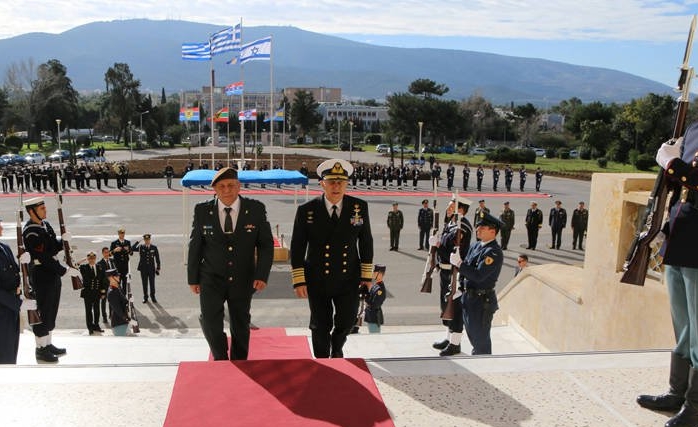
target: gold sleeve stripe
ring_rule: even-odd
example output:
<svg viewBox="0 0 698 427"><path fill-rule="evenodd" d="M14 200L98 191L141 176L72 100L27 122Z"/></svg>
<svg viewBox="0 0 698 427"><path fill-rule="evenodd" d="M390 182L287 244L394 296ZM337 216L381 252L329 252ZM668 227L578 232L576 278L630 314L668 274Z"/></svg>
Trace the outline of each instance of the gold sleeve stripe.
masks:
<svg viewBox="0 0 698 427"><path fill-rule="evenodd" d="M369 263L362 263L361 266L361 278L364 279L372 280L373 276L373 265Z"/></svg>
<svg viewBox="0 0 698 427"><path fill-rule="evenodd" d="M295 285L299 284L303 284L307 281L305 281L304 268L302 267L298 267L300 268L294 268L292 271L292 284Z"/></svg>

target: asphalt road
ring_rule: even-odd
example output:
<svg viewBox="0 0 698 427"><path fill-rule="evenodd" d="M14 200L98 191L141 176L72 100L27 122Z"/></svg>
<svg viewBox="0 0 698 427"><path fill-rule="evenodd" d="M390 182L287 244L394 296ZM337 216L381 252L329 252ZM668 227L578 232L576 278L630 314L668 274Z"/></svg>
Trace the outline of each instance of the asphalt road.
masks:
<svg viewBox="0 0 698 427"><path fill-rule="evenodd" d="M116 238L116 231L121 225L126 228L127 238L134 242L147 232L153 235L152 243L158 246L162 257L163 270L156 280L158 304L142 304L141 280L135 268L138 260L132 259L134 299L141 327L155 333L188 333L191 328L198 329L198 298L190 292L186 282L185 252L193 205L213 196L211 192L195 188L187 198L177 184L173 190L167 190L164 179L131 180L131 191L122 192L112 187L101 193L93 189L87 193L67 192L63 204L68 230L73 236L74 255L78 260L91 250L99 254L101 248ZM368 200L375 247L374 262L388 265L385 280L389 295L384 305L386 325L416 325L439 324L437 294L420 294L420 278L428 252L418 250L417 214L423 198L434 199L429 182L421 181L417 191L392 189L367 191L350 189L350 192ZM547 222L547 214L556 199L561 200L570 217L579 200L588 201L590 182L550 177L543 178L542 193L528 192L492 192L489 174L484 180L487 191L460 193L474 201L485 199L492 212L498 214L507 199L516 213L517 224L511 238L498 288L505 286L513 276L518 253L528 253L532 264L555 263L582 265L584 253L571 250L571 231L569 227L564 231L561 251L547 249L550 239L549 226L541 229L538 251L527 251L523 218L531 200L537 200ZM268 288L256 295L252 305L252 322L260 326L306 327L309 315L307 301L295 298L292 291L289 262L276 262L273 266ZM306 191L290 187L262 189L253 185L241 194L265 202L274 234L288 245L296 206L306 200ZM84 306L78 292L72 290L69 279L64 278L57 328L85 328ZM17 194L0 194L0 213L5 231L1 239L15 248L15 215L18 204ZM400 235L400 252L388 252L389 240L386 218L393 201L397 201L405 216L406 226ZM56 204L53 195L46 195L50 222L57 230ZM438 205L442 213L451 194L445 188L439 188ZM365 161L387 162L373 153L351 153L367 156ZM309 198L318 194L319 186L311 182ZM108 159L115 160L129 152L107 153ZM349 153L327 151L327 155L337 154L348 159ZM532 185L533 177L529 175L529 190ZM321 155L319 150L314 150L312 154Z"/></svg>

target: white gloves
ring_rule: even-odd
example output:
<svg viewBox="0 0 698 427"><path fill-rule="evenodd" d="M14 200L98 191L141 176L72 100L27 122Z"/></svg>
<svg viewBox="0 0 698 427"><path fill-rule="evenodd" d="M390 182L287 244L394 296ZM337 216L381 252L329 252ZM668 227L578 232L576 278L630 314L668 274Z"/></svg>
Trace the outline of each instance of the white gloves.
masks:
<svg viewBox="0 0 698 427"><path fill-rule="evenodd" d="M33 310L37 310L37 304L35 299L30 299L26 298L22 300L21 308L19 308L23 311Z"/></svg>
<svg viewBox="0 0 698 427"><path fill-rule="evenodd" d="M129 321L129 325L133 327L134 326L138 326L138 322L132 319L132 320Z"/></svg>
<svg viewBox="0 0 698 427"><path fill-rule="evenodd" d="M459 286L457 287L454 294L453 295L453 299L455 300L460 299L463 293Z"/></svg>
<svg viewBox="0 0 698 427"><path fill-rule="evenodd" d="M439 241L438 237L435 235L433 235L429 237L428 242L430 246L437 246L437 245Z"/></svg>
<svg viewBox="0 0 698 427"><path fill-rule="evenodd" d="M456 252L451 253L449 261L450 261L450 264L456 267L460 267L461 263L462 265L462 260L460 256L459 251L454 251Z"/></svg>
<svg viewBox="0 0 698 427"><path fill-rule="evenodd" d="M71 277L79 277L81 276L80 272L76 269L71 267L69 267L65 273Z"/></svg>
<svg viewBox="0 0 698 427"><path fill-rule="evenodd" d="M62 242L63 241L68 242L72 239L72 235L70 232L66 232L61 235Z"/></svg>
<svg viewBox="0 0 698 427"><path fill-rule="evenodd" d="M663 143L657 152L656 157L657 162L662 168L666 169L669 163L674 159L680 157L680 151L683 140L683 137L680 137L674 144L670 144L667 142Z"/></svg>
<svg viewBox="0 0 698 427"><path fill-rule="evenodd" d="M31 257L30 253L25 251L25 252L22 253L19 258L19 262L22 264L29 264L31 261Z"/></svg>

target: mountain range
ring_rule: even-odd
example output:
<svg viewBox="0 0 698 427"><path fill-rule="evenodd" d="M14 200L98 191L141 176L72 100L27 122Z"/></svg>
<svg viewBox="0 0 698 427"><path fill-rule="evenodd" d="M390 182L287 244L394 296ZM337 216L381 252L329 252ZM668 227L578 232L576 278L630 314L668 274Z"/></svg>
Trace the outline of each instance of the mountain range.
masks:
<svg viewBox="0 0 698 427"><path fill-rule="evenodd" d="M181 43L186 42L203 42L221 26L174 20L133 19L91 23L73 28L60 34L29 33L0 41L0 72L4 72L9 65L32 59L37 65L56 58L66 67L75 89L83 92L105 89L104 74L115 63L127 63L135 78L141 80L141 91L159 95L162 88L168 93L199 89L210 84L210 69L215 69L216 86L221 86L244 79L247 91L269 92L271 71L275 89L287 87L339 87L345 98L382 100L391 94L405 92L412 81L421 78L431 79L450 88L443 98L461 100L476 93L499 105L531 103L535 105L553 105L575 96L583 101L624 102L652 93L661 94L671 93L671 88L663 84L624 72L608 69L575 65L541 59L507 56L481 52L432 48L403 48L379 46L306 31L293 27L273 26L243 27L243 43L271 35L273 39L272 60L248 62L242 67L225 63L233 57L229 52L215 56L212 62L187 61L181 60Z"/></svg>

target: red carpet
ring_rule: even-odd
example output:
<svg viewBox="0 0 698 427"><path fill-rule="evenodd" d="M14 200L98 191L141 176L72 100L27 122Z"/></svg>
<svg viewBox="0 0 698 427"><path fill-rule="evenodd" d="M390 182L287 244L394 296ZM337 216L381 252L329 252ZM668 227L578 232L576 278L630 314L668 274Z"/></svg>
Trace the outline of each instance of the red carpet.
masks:
<svg viewBox="0 0 698 427"><path fill-rule="evenodd" d="M248 360L272 360L295 359L308 359L312 358L307 336L287 336L284 328L260 328L250 330L250 344L248 356ZM208 361L213 361L213 355L209 353ZM228 345L230 349L230 337L228 337Z"/></svg>
<svg viewBox="0 0 698 427"><path fill-rule="evenodd" d="M371 375L363 359L299 359L295 360L252 360L236 362L182 362L179 368L165 422L164 427L220 426L267 427L318 427L322 426L363 427L389 427L394 425Z"/></svg>

